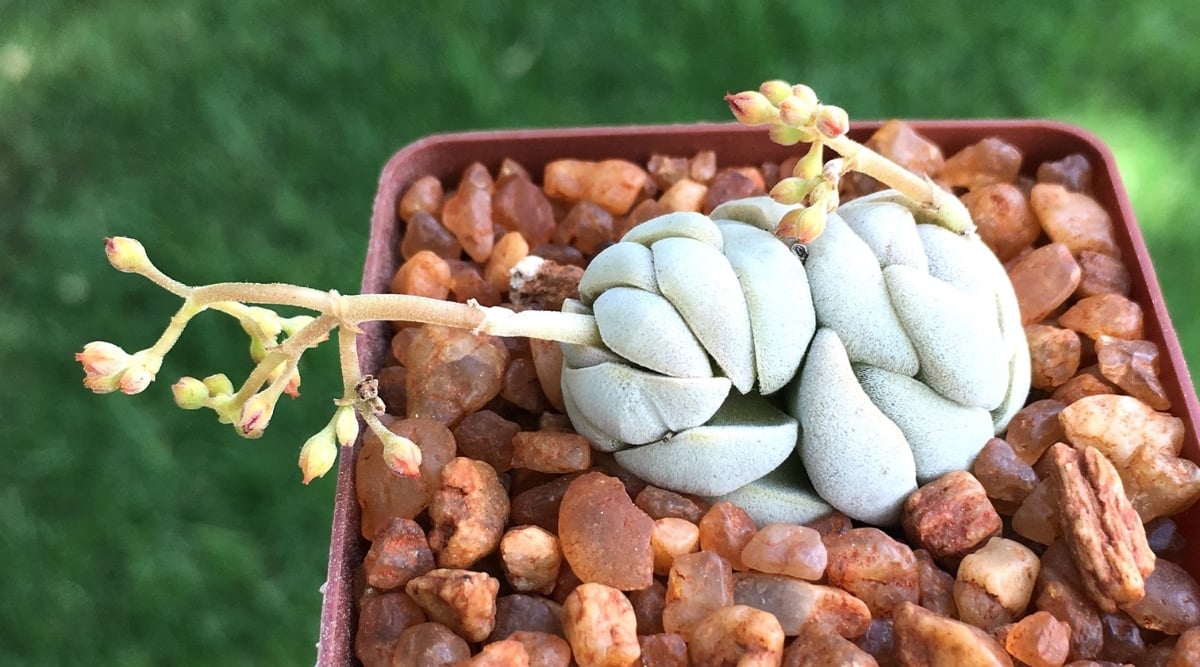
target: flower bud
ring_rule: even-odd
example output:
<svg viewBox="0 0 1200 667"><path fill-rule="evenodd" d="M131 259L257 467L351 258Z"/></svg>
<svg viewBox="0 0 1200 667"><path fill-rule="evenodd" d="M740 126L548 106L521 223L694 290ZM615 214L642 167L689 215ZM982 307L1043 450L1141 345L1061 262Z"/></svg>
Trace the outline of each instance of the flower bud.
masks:
<svg viewBox="0 0 1200 667"><path fill-rule="evenodd" d="M753 126L773 123L779 120L779 112L766 96L756 91L745 91L735 95L727 94L725 99L737 121L745 125Z"/></svg>
<svg viewBox="0 0 1200 667"><path fill-rule="evenodd" d="M812 123L816 105L800 97L792 95L786 98L779 104L779 117L782 122L793 127L807 127Z"/></svg>
<svg viewBox="0 0 1200 667"><path fill-rule="evenodd" d="M277 341L279 335L283 329L283 321L275 311L267 308L254 306L247 308L247 316L242 322L243 327L251 337L261 337L267 341Z"/></svg>
<svg viewBox="0 0 1200 667"><path fill-rule="evenodd" d="M782 204L796 204L801 202L808 193L812 186L812 182L808 179L795 177L788 177L780 180L771 190L769 194L776 201Z"/></svg>
<svg viewBox="0 0 1200 667"><path fill-rule="evenodd" d="M770 126L768 133L771 140L776 143L783 146L789 146L794 145L803 141L809 141L812 137L811 131L803 128L797 128L786 125L779 124Z"/></svg>
<svg viewBox="0 0 1200 667"><path fill-rule="evenodd" d="M794 209L785 214L781 219L776 229L776 236L796 239L797 243L806 244L816 239L824 230L826 219L826 212L820 206L812 206L802 209Z"/></svg>
<svg viewBox="0 0 1200 667"><path fill-rule="evenodd" d="M781 80L769 80L760 85L759 92L763 94L773 105L777 105L789 96L793 94L793 87L789 84Z"/></svg>
<svg viewBox="0 0 1200 667"><path fill-rule="evenodd" d="M105 239L105 251L111 265L118 270L124 272L141 272L152 266L142 244L134 239L126 237L111 237Z"/></svg>
<svg viewBox="0 0 1200 667"><path fill-rule="evenodd" d="M105 394L115 392L118 388L120 374L112 375L90 375L85 377L83 381L84 387L97 394Z"/></svg>
<svg viewBox="0 0 1200 667"><path fill-rule="evenodd" d="M176 404L183 409L190 410L198 409L206 406L209 398L209 389L202 380L184 376L171 387Z"/></svg>
<svg viewBox="0 0 1200 667"><path fill-rule="evenodd" d="M817 113L815 124L818 131L825 137L834 138L844 135L849 129L849 121L848 114L842 108L834 106L822 106Z"/></svg>
<svg viewBox="0 0 1200 667"><path fill-rule="evenodd" d="M238 433L246 437L252 439L260 437L270 421L276 404L276 397L267 396L263 391L250 397L242 407L237 424Z"/></svg>
<svg viewBox="0 0 1200 667"><path fill-rule="evenodd" d="M326 427L306 441L301 450L299 456L298 464L303 476L302 483L306 485L316 478L322 477L332 468L338 453L332 430Z"/></svg>
<svg viewBox="0 0 1200 667"><path fill-rule="evenodd" d="M118 382L118 388L123 394L132 395L140 393L145 390L154 379L154 374L142 364L133 364L121 373Z"/></svg>
<svg viewBox="0 0 1200 667"><path fill-rule="evenodd" d="M375 431L382 441L383 445L383 460L390 470L398 475L409 477L415 477L419 475L419 468L422 458L420 449L410 439L397 435L384 427Z"/></svg>
<svg viewBox="0 0 1200 667"><path fill-rule="evenodd" d="M86 344L81 352L75 354L75 359L83 365L85 373L88 377L107 376L112 376L124 370L130 361L131 356L118 346L104 341L96 341Z"/></svg>
<svg viewBox="0 0 1200 667"><path fill-rule="evenodd" d="M202 380L211 396L230 395L234 393L234 388L232 383L225 374L213 374Z"/></svg>
<svg viewBox="0 0 1200 667"><path fill-rule="evenodd" d="M359 431L359 423L355 410L349 406L342 406L337 409L334 419L334 424L335 432L338 443L342 446L350 446L356 441Z"/></svg>
<svg viewBox="0 0 1200 667"><path fill-rule="evenodd" d="M796 164L793 170L793 175L800 178L809 179L815 179L822 171L824 152L824 146L822 142L818 141L814 141L807 152Z"/></svg>
<svg viewBox="0 0 1200 667"><path fill-rule="evenodd" d="M810 87L804 84L796 84L791 87L790 94L798 98L802 101L812 106L815 106L820 102L814 90Z"/></svg>

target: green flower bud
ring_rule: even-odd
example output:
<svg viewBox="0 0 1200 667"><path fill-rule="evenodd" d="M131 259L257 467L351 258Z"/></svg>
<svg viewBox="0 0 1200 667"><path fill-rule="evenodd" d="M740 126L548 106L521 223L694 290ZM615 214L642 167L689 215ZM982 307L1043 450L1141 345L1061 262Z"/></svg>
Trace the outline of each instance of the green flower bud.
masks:
<svg viewBox="0 0 1200 667"><path fill-rule="evenodd" d="M135 239L124 237L111 237L105 239L105 251L111 265L119 271L126 272L140 273L152 266L148 258L143 245Z"/></svg>
<svg viewBox="0 0 1200 667"><path fill-rule="evenodd" d="M760 85L759 92L763 94L773 105L777 105L789 96L793 94L793 87L789 84L781 80L769 80Z"/></svg>
<svg viewBox="0 0 1200 667"><path fill-rule="evenodd" d="M205 407L210 397L209 389L202 380L184 376L171 387L176 404L182 409L191 410Z"/></svg>
<svg viewBox="0 0 1200 667"><path fill-rule="evenodd" d="M793 177L789 177L780 180L771 190L769 194L776 201L782 204L796 204L802 202L811 189L813 184L811 180L805 178Z"/></svg>
<svg viewBox="0 0 1200 667"><path fill-rule="evenodd" d="M234 387L232 383L225 374L214 374L203 379L203 382L211 396L230 395L234 393Z"/></svg>
<svg viewBox="0 0 1200 667"><path fill-rule="evenodd" d="M353 445L358 436L359 430L359 424L357 416L354 409L349 406L342 406L337 409L334 418L334 428L338 443L342 446L348 446Z"/></svg>
<svg viewBox="0 0 1200 667"><path fill-rule="evenodd" d="M338 453L332 429L326 427L306 441L300 452L298 463L303 475L302 483L306 485L316 478L322 477L332 468Z"/></svg>

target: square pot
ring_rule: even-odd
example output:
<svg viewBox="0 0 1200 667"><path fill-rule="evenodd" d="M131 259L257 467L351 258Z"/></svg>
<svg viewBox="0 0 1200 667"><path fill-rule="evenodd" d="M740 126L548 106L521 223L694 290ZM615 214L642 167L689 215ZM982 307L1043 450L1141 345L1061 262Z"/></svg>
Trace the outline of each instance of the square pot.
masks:
<svg viewBox="0 0 1200 667"><path fill-rule="evenodd" d="M401 149L384 166L374 204L361 293L386 293L399 262L400 223L395 214L397 200L418 177L433 174L452 186L467 165L479 160L493 171L505 157L516 160L536 176L555 158L597 159L622 158L644 165L652 154L691 156L701 150L714 150L721 165L754 165L798 155L801 151L772 143L763 129L730 124L694 124L688 125L644 126L477 132L430 136ZM1172 413L1186 422L1183 456L1200 463L1197 429L1200 425L1200 407L1149 256L1110 151L1097 138L1077 128L1056 122L1015 120L1011 121L911 121L913 128L939 145L947 156L988 136L998 137L1022 150L1026 169L1077 152L1087 157L1093 168L1093 196L1112 216L1118 243L1132 278L1131 298L1143 306L1145 338L1157 344L1161 354L1161 379L1173 407ZM328 572L321 620L319 665L357 665L353 650L355 621L352 574L361 563L368 546L359 533L359 508L354 489L356 447L343 453L339 463ZM370 323L359 337L359 357L364 372L375 373L387 358L391 333L388 323ZM1200 506L1196 506L1176 519L1192 546L1184 566L1200 580ZM850 135L862 142L881 125L877 122L854 123Z"/></svg>

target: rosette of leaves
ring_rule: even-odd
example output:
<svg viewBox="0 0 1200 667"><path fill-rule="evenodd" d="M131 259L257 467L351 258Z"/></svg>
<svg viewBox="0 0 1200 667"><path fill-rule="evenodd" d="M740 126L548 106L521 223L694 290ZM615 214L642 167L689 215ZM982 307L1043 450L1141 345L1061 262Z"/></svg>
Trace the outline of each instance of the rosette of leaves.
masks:
<svg viewBox="0 0 1200 667"><path fill-rule="evenodd" d="M564 345L563 393L566 410L578 431L647 482L682 492L739 503L759 521L808 521L835 508L856 519L881 526L897 522L902 502L918 485L953 470L968 468L989 437L1003 430L1027 397L1030 374L1028 352L1016 300L1002 266L978 237L918 223L902 195L887 191L849 202L827 217L824 233L808 244L805 262L771 232L789 209L766 196L726 203L707 215L676 212L639 225L593 260L580 283L580 300L563 308L595 316L603 346Z"/></svg>

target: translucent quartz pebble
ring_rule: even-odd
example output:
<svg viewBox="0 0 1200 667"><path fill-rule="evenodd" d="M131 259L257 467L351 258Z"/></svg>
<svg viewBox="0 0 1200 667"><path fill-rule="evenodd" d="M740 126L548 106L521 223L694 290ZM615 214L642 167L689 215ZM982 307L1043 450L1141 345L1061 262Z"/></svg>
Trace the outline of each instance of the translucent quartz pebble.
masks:
<svg viewBox="0 0 1200 667"><path fill-rule="evenodd" d="M1008 514L1031 493L1038 481L1032 466L1018 458L1011 446L1004 439L992 438L985 445L973 463L972 472L985 489L987 496L997 504L997 509L1009 509Z"/></svg>
<svg viewBox="0 0 1200 667"><path fill-rule="evenodd" d="M1078 260L1081 270L1081 279L1075 295L1079 298L1111 293L1129 296L1132 285L1132 279L1122 260L1101 253L1085 250L1080 253Z"/></svg>
<svg viewBox="0 0 1200 667"><path fill-rule="evenodd" d="M361 599L354 641L355 654L365 667L390 667L400 639L407 629L425 621L425 613L403 590L387 593L373 593Z"/></svg>
<svg viewBox="0 0 1200 667"><path fill-rule="evenodd" d="M806 265L818 325L836 332L843 344L850 361L868 364L911 376L917 372L919 364L916 352L901 324L891 303L877 259L869 247L851 231L838 215L832 214L827 217L825 231L809 245L809 258Z"/></svg>
<svg viewBox="0 0 1200 667"><path fill-rule="evenodd" d="M1137 303L1118 294L1104 294L1080 299L1058 318L1059 325L1077 332L1096 340L1103 335L1130 340L1141 339L1143 335L1143 316L1141 308Z"/></svg>
<svg viewBox="0 0 1200 667"><path fill-rule="evenodd" d="M495 623L496 598L500 582L486 573L455 569L435 569L426 574L411 580L405 585L405 590L425 611L430 619L443 624L468 641L477 642L487 638L492 631Z"/></svg>
<svg viewBox="0 0 1200 667"><path fill-rule="evenodd" d="M982 304L965 293L931 276L907 267L898 265L887 267L883 272L889 294L901 321L911 340L920 363L920 380L945 397L961 404L990 410L999 406L1007 393L1009 384L1009 356L994 353L1003 349L992 303Z"/></svg>
<svg viewBox="0 0 1200 667"><path fill-rule="evenodd" d="M1072 192L1060 185L1040 183L1033 187L1030 197L1031 204L1043 229L1052 242L1063 243L1069 247L1073 255L1077 256L1085 249L1120 258L1120 251L1116 242L1112 220L1106 211L1090 196L1076 192Z"/></svg>
<svg viewBox="0 0 1200 667"><path fill-rule="evenodd" d="M480 410L464 417L452 431L459 451L463 455L487 462L500 473L512 468L513 438L520 430L520 425L503 417L491 410Z"/></svg>
<svg viewBox="0 0 1200 667"><path fill-rule="evenodd" d="M519 232L532 247L549 242L555 230L555 216L550 203L542 189L530 181L528 176L514 175L499 179L493 197L493 208L494 222L510 232Z"/></svg>
<svg viewBox="0 0 1200 667"><path fill-rule="evenodd" d="M397 217L410 224L417 213L423 213L435 217L440 211L444 195L444 191L441 182L436 176L428 175L414 181L397 203Z"/></svg>
<svg viewBox="0 0 1200 667"><path fill-rule="evenodd" d="M492 467L484 462L464 457L457 457L443 466L439 486L430 497L429 518L433 525L428 534L430 548L435 552L438 567L466 569L494 551L499 544L509 515L509 501L506 490Z"/></svg>
<svg viewBox="0 0 1200 667"><path fill-rule="evenodd" d="M742 288L734 271L718 248L696 240L672 236L655 242L651 246L659 289L685 320L696 338L737 389L744 394L750 391L756 380L749 314ZM664 338L659 341L662 347L674 347L676 339ZM636 338L651 334L636 330Z"/></svg>
<svg viewBox="0 0 1200 667"><path fill-rule="evenodd" d="M1068 405L1084 397L1100 394L1113 394L1118 393L1117 388L1105 379L1100 372L1097 365L1092 365L1079 371L1076 375L1053 391L1050 398Z"/></svg>
<svg viewBox="0 0 1200 667"><path fill-rule="evenodd" d="M972 189L998 183L1010 183L1015 180L1022 162L1022 155L1019 149L998 138L989 137L964 148L947 158L939 176L940 180L950 186Z"/></svg>
<svg viewBox="0 0 1200 667"><path fill-rule="evenodd" d="M528 657L530 667L568 667L571 661L571 648L563 637L545 632L527 631L517 631L508 637L509 640L520 642L524 648Z"/></svg>
<svg viewBox="0 0 1200 667"><path fill-rule="evenodd" d="M923 549L915 549L914 556L917 560L919 588L919 604L927 609L949 618L957 618L958 613L953 596L954 577L937 565L929 552Z"/></svg>
<svg viewBox="0 0 1200 667"><path fill-rule="evenodd" d="M1031 383L1034 388L1050 391L1060 386L1076 374L1079 368L1081 353L1081 343L1078 334L1073 331L1047 325L1033 324L1025 327L1032 367Z"/></svg>
<svg viewBox="0 0 1200 667"><path fill-rule="evenodd" d="M692 330L671 301L655 293L627 287L612 287L601 294L592 305L601 337L608 348L629 361L652 371L679 378L712 377L711 363L705 349L693 334Z"/></svg>
<svg viewBox="0 0 1200 667"><path fill-rule="evenodd" d="M1015 623L1005 636L1005 649L1015 658L1026 664L1042 666L1061 665L1067 660L1070 647L1071 627L1046 611L1038 611L1023 618Z"/></svg>
<svg viewBox="0 0 1200 667"><path fill-rule="evenodd" d="M795 448L798 436L796 420L777 410L763 397L730 392L725 403L705 424L675 433L660 441L615 452L614 457L619 464L649 483L686 493L715 496L731 492L777 468Z"/></svg>
<svg viewBox="0 0 1200 667"><path fill-rule="evenodd" d="M563 601L563 634L571 646L574 658L580 667L627 667L640 657L641 651L636 632L636 619L632 608L626 597L619 590L596 583L584 583L577 588Z"/></svg>
<svg viewBox="0 0 1200 667"><path fill-rule="evenodd" d="M396 420L386 415L380 419L389 430L414 442L423 453L418 477L402 476L392 471L383 460L383 443L369 428L364 432L362 449L356 460L356 479L355 490L362 513L361 530L364 538L371 540L395 517L414 518L426 508L434 491L439 485L443 466L455 456L454 436L441 423L427 419Z"/></svg>
<svg viewBox="0 0 1200 667"><path fill-rule="evenodd" d="M1011 422L1005 437L1009 445L1020 460L1029 465L1033 465L1052 444L1067 439L1058 417L1067 403L1049 399L1044 399L1031 403L1020 410Z"/></svg>
<svg viewBox="0 0 1200 667"><path fill-rule="evenodd" d="M1146 594L1141 600L1123 606L1122 609L1142 627L1172 635L1180 634L1189 628L1200 624L1200 584L1180 565L1160 559L1155 563L1155 570L1145 580Z"/></svg>
<svg viewBox="0 0 1200 667"><path fill-rule="evenodd" d="M426 667L430 665L452 665L470 658L471 652L468 643L447 626L436 622L416 624L403 633L395 649L392 667Z"/></svg>
<svg viewBox="0 0 1200 667"><path fill-rule="evenodd" d="M817 494L810 481L798 456L794 454L773 471L727 494L708 498L711 503L727 502L743 508L759 526L777 522L807 523L833 512L834 508Z"/></svg>
<svg viewBox="0 0 1200 667"><path fill-rule="evenodd" d="M686 520L674 518L665 518L655 520L651 538L651 544L654 560L654 574L664 576L668 574L671 566L677 556L695 551L699 542L699 530L697 525Z"/></svg>
<svg viewBox="0 0 1200 667"><path fill-rule="evenodd" d="M1016 509L1011 518L1011 526L1014 532L1022 537L1042 545L1049 545L1055 542L1061 534L1061 526L1059 520L1058 501L1048 481L1042 479Z"/></svg>
<svg viewBox="0 0 1200 667"><path fill-rule="evenodd" d="M554 229L553 241L561 243L570 243L581 252L588 255L596 254L598 248L614 239L614 217L607 211L592 201L580 201L574 205L564 218Z"/></svg>
<svg viewBox="0 0 1200 667"><path fill-rule="evenodd" d="M451 271L445 259L428 250L421 250L403 263L394 275L391 285L392 293L420 296L441 300L447 299L451 286Z"/></svg>
<svg viewBox="0 0 1200 667"><path fill-rule="evenodd" d="M457 239L467 254L476 262L485 262L490 255L494 244L493 223L493 207L490 178L486 184L464 178L458 189L445 200L442 212L442 223Z"/></svg>
<svg viewBox="0 0 1200 667"><path fill-rule="evenodd" d="M579 283L580 296L583 303L590 305L603 291L616 287L628 287L651 293L659 293L654 271L653 256L649 248L639 243L621 241L601 251L592 260Z"/></svg>
<svg viewBox="0 0 1200 667"><path fill-rule="evenodd" d="M677 557L670 571L662 620L664 631L681 634L685 639L690 639L695 626L707 616L718 609L733 604L734 598L733 577L729 562L714 553L703 551Z"/></svg>
<svg viewBox="0 0 1200 667"><path fill-rule="evenodd" d="M703 509L692 499L667 489L662 489L652 485L647 485L635 498L635 504L646 512L652 519L671 518L680 518L693 523L698 523L703 515Z"/></svg>
<svg viewBox="0 0 1200 667"><path fill-rule="evenodd" d="M397 516L377 533L364 560L363 567L368 585L383 590L398 588L413 578L426 573L434 568L434 556L429 546L424 530L413 520Z"/></svg>
<svg viewBox="0 0 1200 667"><path fill-rule="evenodd" d="M980 549L965 556L958 568L953 590L956 606L961 620L986 630L991 630L1001 625L1014 622L1027 607L1031 599L1040 564L1037 555L1030 549L1016 541L994 536Z"/></svg>
<svg viewBox="0 0 1200 667"><path fill-rule="evenodd" d="M560 508L557 533L564 558L581 581L601 583L621 590L635 590L649 586L653 578L653 554L650 544L654 521L633 504L620 481L613 477L594 472L585 474L572 481L563 497Z"/></svg>
<svg viewBox="0 0 1200 667"><path fill-rule="evenodd" d="M896 607L906 601L916 602L919 598L919 572L916 559L910 547L875 528L855 528L840 534L824 536L829 560L826 571L828 584L842 589L858 597L870 608L872 618L891 618Z"/></svg>
<svg viewBox="0 0 1200 667"><path fill-rule="evenodd" d="M827 559L826 549L819 533L814 529L794 524L782 523L772 523L762 527L753 535L741 552L741 560L748 569L770 574L781 574L800 579L813 581L823 577Z"/></svg>
<svg viewBox="0 0 1200 667"><path fill-rule="evenodd" d="M410 417L430 418L452 426L466 415L480 409L499 393L508 361L508 352L500 341L485 334L474 334L467 330L437 325L423 325L411 343L409 349L407 400Z"/></svg>
<svg viewBox="0 0 1200 667"><path fill-rule="evenodd" d="M900 263L922 271L928 271L928 261L911 212L907 208L895 203L879 203L855 200L841 206L837 211L838 215L856 235L866 242L877 258L881 267Z"/></svg>
<svg viewBox="0 0 1200 667"><path fill-rule="evenodd" d="M536 632L557 635L562 635L561 606L553 600L537 595L517 593L499 597L496 601L496 617L494 630L487 641L495 641L511 637L518 632Z"/></svg>
<svg viewBox="0 0 1200 667"><path fill-rule="evenodd" d="M1055 161L1047 161L1040 164L1037 170L1037 182L1042 183L1058 184L1073 192L1090 193L1092 188L1092 169L1090 161L1085 155L1074 153Z"/></svg>
<svg viewBox="0 0 1200 667"><path fill-rule="evenodd" d="M706 185L685 178L675 183L660 196L659 203L666 211L684 211L701 212L704 208L709 189Z"/></svg>
<svg viewBox="0 0 1200 667"><path fill-rule="evenodd" d="M957 620L942 617L911 602L906 601L898 605L893 626L896 655L900 664L961 665L1011 667L1012 662L1002 646L983 630Z"/></svg>
<svg viewBox="0 0 1200 667"><path fill-rule="evenodd" d="M656 634L664 632L662 624L662 614L665 606L666 586L661 579L657 578L649 587L634 591L628 591L627 596L634 609L637 622L638 635Z"/></svg>
<svg viewBox="0 0 1200 667"><path fill-rule="evenodd" d="M651 178L659 189L664 191L681 179L688 178L689 170L689 160L685 157L654 153L647 162L647 170Z"/></svg>
<svg viewBox="0 0 1200 667"><path fill-rule="evenodd" d="M830 329L820 327L813 338L797 389L788 400L788 412L798 417L804 437L800 454L814 487L822 498L850 517L876 525L890 525L898 521L903 500L917 487L913 455L900 429L877 408L859 385L838 335ZM870 470L870 484L864 484L860 474ZM856 415L853 419L842 418L846 414Z"/></svg>
<svg viewBox="0 0 1200 667"><path fill-rule="evenodd" d="M840 588L797 580L792 577L754 572L734 573L734 603L746 605L774 614L780 622L785 635L794 636L805 626L810 624L818 626L823 630L848 638L860 637L870 625L871 615L866 603Z"/></svg>
<svg viewBox="0 0 1200 667"><path fill-rule="evenodd" d="M780 389L795 376L815 327L815 317L804 265L793 256L774 235L747 224L723 222L717 224L724 238L725 255L741 286L749 316L753 342L753 358L760 394L770 394ZM761 285L786 285L787 289L761 289Z"/></svg>
<svg viewBox="0 0 1200 667"><path fill-rule="evenodd" d="M720 172L714 177L705 194L702 210L711 211L726 202L763 194L763 187L744 174L734 170L727 169Z"/></svg>
<svg viewBox="0 0 1200 667"><path fill-rule="evenodd" d="M540 430L519 432L513 437L513 467L523 468L540 472L560 474L585 470L592 464L591 448L585 437L574 433Z"/></svg>
<svg viewBox="0 0 1200 667"><path fill-rule="evenodd" d="M727 502L713 504L699 522L701 550L717 555L725 559L732 568L739 570L747 569L741 558L742 551L756 532L756 528L750 516L742 508Z"/></svg>
<svg viewBox="0 0 1200 667"><path fill-rule="evenodd" d="M552 533L536 526L524 525L509 529L499 543L499 554L506 579L515 591L548 594L553 591L561 564L561 555L557 539Z"/></svg>
<svg viewBox="0 0 1200 667"><path fill-rule="evenodd" d="M783 654L782 667L818 667L826 665L841 665L845 667L877 667L878 661L867 652L860 648L853 642L834 633L815 628L805 628L787 648Z"/></svg>
<svg viewBox="0 0 1200 667"><path fill-rule="evenodd" d="M962 199L977 227L977 232L982 240L996 255L1000 261L1008 261L1033 244L1041 234L1041 230L1027 198L1021 189L1009 183L996 183L974 189L963 195Z"/></svg>
<svg viewBox="0 0 1200 667"><path fill-rule="evenodd" d="M989 538L1000 533L1002 526L1001 519L989 500L981 483L965 470L955 470L921 487L906 500L903 521L904 532L914 544L928 551L932 557L952 563L977 548Z"/></svg>
<svg viewBox="0 0 1200 667"><path fill-rule="evenodd" d="M457 239L432 214L422 211L417 211L405 226L404 236L401 245L401 253L403 258L408 259L422 250L428 250L446 259L458 259L462 252L462 248Z"/></svg>
<svg viewBox="0 0 1200 667"><path fill-rule="evenodd" d="M724 377L702 378L671 378L618 363L603 363L585 368L563 367L564 400L570 408L571 400L580 406L598 406L585 414L601 432L610 433L622 442L636 444L652 442L672 433L705 423L715 414L729 394L730 380ZM579 412L568 410L574 422Z"/></svg>
<svg viewBox="0 0 1200 667"><path fill-rule="evenodd" d="M1159 353L1157 345L1148 340L1126 340L1102 335L1097 339L1095 347L1100 372L1108 379L1132 396L1138 398L1155 410L1164 411L1170 410L1171 404L1159 379Z"/></svg>
<svg viewBox="0 0 1200 667"><path fill-rule="evenodd" d="M584 200L593 201L614 215L624 215L629 211L649 179L645 170L633 163L625 160L611 159L598 162L567 159L553 161L546 165L543 180L544 188L547 195L572 202Z"/></svg>
<svg viewBox="0 0 1200 667"><path fill-rule="evenodd" d="M918 484L923 484L952 471L966 469L993 433L992 416L983 408L966 406L943 397L923 383L912 378L869 366L861 365L854 368L855 374L863 390L879 410L899 427L912 451Z"/></svg>
<svg viewBox="0 0 1200 667"><path fill-rule="evenodd" d="M639 633L639 641L642 653L641 662L633 664L637 667L688 667L689 663L687 646L682 636L674 633L659 633L651 634Z"/></svg>
<svg viewBox="0 0 1200 667"><path fill-rule="evenodd" d="M784 644L784 635L777 619L769 613L743 605L733 605L718 609L697 624L689 642L689 655L694 665L781 665Z"/></svg>
<svg viewBox="0 0 1200 667"><path fill-rule="evenodd" d="M1007 271L1019 305L1023 324L1033 324L1043 320L1068 299L1079 285L1081 270L1066 244L1052 243L1038 248L1018 261Z"/></svg>
<svg viewBox="0 0 1200 667"><path fill-rule="evenodd" d="M517 232L507 232L495 242L493 251L484 268L483 277L497 292L504 293L508 292L510 288L510 276L514 267L529 254L529 245L521 234Z"/></svg>

